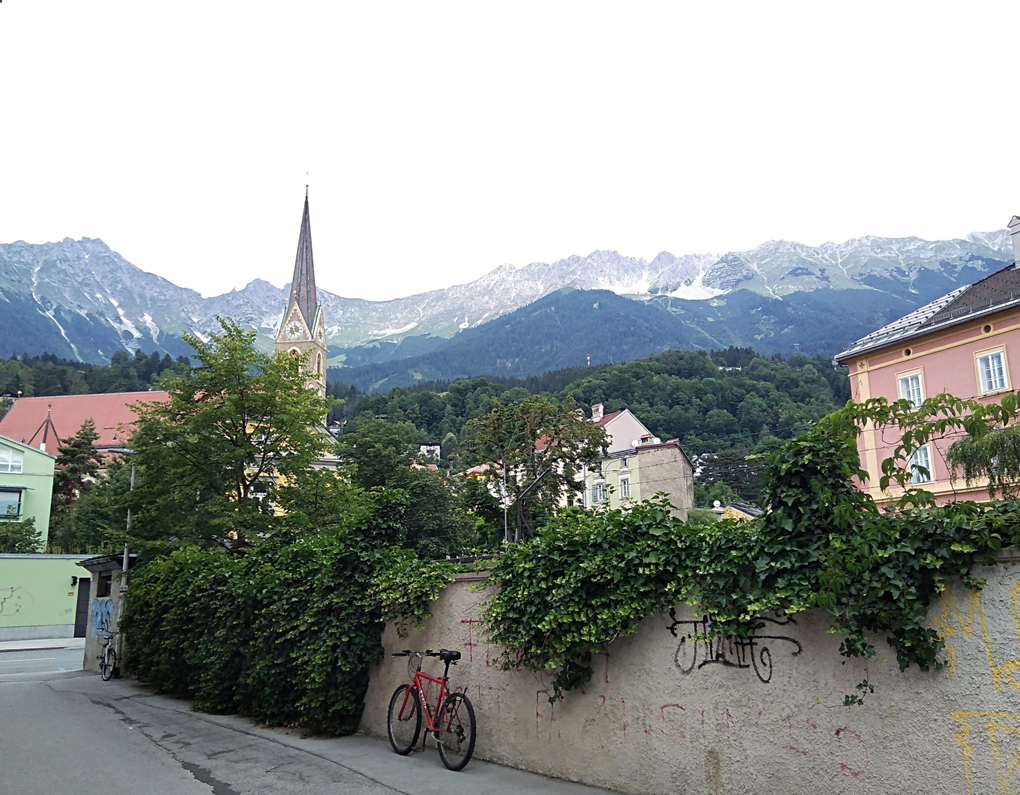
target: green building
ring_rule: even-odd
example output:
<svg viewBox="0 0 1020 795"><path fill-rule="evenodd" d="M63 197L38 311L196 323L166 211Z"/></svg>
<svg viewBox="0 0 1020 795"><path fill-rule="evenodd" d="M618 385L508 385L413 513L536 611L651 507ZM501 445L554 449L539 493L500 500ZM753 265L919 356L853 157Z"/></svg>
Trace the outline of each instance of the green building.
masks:
<svg viewBox="0 0 1020 795"><path fill-rule="evenodd" d="M88 617L90 578L78 565L88 555L8 554L0 554L0 641L85 637Z"/></svg>
<svg viewBox="0 0 1020 795"><path fill-rule="evenodd" d="M4 436L0 435L0 521L20 521L34 517L36 530L40 532L44 547L48 536L55 461L55 456Z"/></svg>

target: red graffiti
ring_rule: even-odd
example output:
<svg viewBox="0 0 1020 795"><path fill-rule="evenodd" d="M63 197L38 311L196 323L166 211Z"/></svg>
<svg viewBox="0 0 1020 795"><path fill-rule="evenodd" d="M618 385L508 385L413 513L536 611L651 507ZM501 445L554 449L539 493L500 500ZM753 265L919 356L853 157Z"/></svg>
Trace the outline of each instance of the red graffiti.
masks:
<svg viewBox="0 0 1020 795"><path fill-rule="evenodd" d="M732 729L734 720L728 708L725 711L725 716L727 727L727 729Z"/></svg>
<svg viewBox="0 0 1020 795"><path fill-rule="evenodd" d="M687 711L681 704L671 703L660 706L660 714L663 725L665 728L666 722L666 709L675 709L683 712ZM686 739L686 735L682 732L675 732L677 733L668 732L663 728L660 730L661 734L668 736L677 736L682 739Z"/></svg>
<svg viewBox="0 0 1020 795"><path fill-rule="evenodd" d="M856 778L863 774L868 768L870 764L870 758L865 744L859 734L852 730L846 727L840 727L835 730L835 734L841 750L842 750L842 735L847 734L853 737L859 744L864 754L865 759L864 768L856 769L850 767L844 762L840 763L841 769L844 774Z"/></svg>
<svg viewBox="0 0 1020 795"><path fill-rule="evenodd" d="M540 740L540 729L541 721L545 720L551 723L556 723L555 710L555 703L549 704L548 698L549 694L548 690L538 690L536 693L536 741ZM545 701L549 706L549 714L543 714L541 710L544 708L542 706L543 696Z"/></svg>
<svg viewBox="0 0 1020 795"><path fill-rule="evenodd" d="M785 718L788 724L788 733L790 740L789 749L803 756L807 756L809 752L795 747L792 743L793 739L792 734L792 716L789 715Z"/></svg>
<svg viewBox="0 0 1020 795"><path fill-rule="evenodd" d="M463 645L469 649L469 662L473 662L473 648L479 644L474 643L472 637L472 625L484 623L479 619L463 619L460 623L468 625L468 642ZM486 661L488 667L488 658Z"/></svg>

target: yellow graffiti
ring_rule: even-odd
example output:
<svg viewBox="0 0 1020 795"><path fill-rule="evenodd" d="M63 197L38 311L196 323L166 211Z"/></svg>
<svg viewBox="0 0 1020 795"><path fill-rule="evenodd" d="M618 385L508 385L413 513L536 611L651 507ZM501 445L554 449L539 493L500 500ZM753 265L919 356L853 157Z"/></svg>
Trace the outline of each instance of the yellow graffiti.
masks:
<svg viewBox="0 0 1020 795"><path fill-rule="evenodd" d="M967 741L972 731L970 720L983 719L992 749L998 783L998 791L1007 795L1020 795L1020 789L1014 788L1011 783L1020 765L1020 748L1011 755L1000 753L998 732L1014 735L1020 739L1020 726L1007 724L1001 721L1008 720L1020 723L1020 714L1000 712L970 711L952 712L953 717L962 727L955 739L963 751L966 782L969 794L973 792L970 759L974 747Z"/></svg>
<svg viewBox="0 0 1020 795"><path fill-rule="evenodd" d="M1020 659L1010 659L1000 664L996 663L991 641L986 623L980 592L972 589L969 593L966 617L961 611L952 593L948 591L941 594L942 612L932 620L933 626L939 630L940 637L945 640L957 634L957 629L950 620L954 617L965 639L971 637L976 619L980 629L991 676L993 687L997 690L1001 689L1004 679L1011 688L1020 692L1020 683L1014 679L1014 672L1020 671ZM1020 646L1020 613L1018 613L1018 595L1020 595L1020 579L1012 585L1010 601L1017 641ZM946 640L949 672L954 676L957 652L955 646Z"/></svg>

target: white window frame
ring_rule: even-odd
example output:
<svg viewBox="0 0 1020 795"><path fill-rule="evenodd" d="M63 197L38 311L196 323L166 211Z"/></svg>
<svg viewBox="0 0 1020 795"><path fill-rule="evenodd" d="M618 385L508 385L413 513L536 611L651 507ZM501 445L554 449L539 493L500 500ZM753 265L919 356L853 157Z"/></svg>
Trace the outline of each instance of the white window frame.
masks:
<svg viewBox="0 0 1020 795"><path fill-rule="evenodd" d="M983 395L1009 390L1009 379L1005 351L1003 347L975 353L975 365L977 373L979 392ZM998 357L1000 370L997 374L992 365L993 357ZM990 380L986 381L986 370Z"/></svg>
<svg viewBox="0 0 1020 795"><path fill-rule="evenodd" d="M629 476L621 476L619 480L620 495L622 499L628 499L631 497L630 478Z"/></svg>
<svg viewBox="0 0 1020 795"><path fill-rule="evenodd" d="M24 451L4 445L0 445L0 473L18 474L23 472Z"/></svg>
<svg viewBox="0 0 1020 795"><path fill-rule="evenodd" d="M910 400L913 407L918 408L925 399L925 393L921 368L916 370L897 375L897 380L900 399L905 399ZM912 388L916 385L916 389Z"/></svg>
<svg viewBox="0 0 1020 795"><path fill-rule="evenodd" d="M605 482L602 480L597 480L592 485L591 494L592 504L595 505L605 502L606 496Z"/></svg>
<svg viewBox="0 0 1020 795"><path fill-rule="evenodd" d="M931 454L931 448L930 444L925 444L914 451L910 456L908 460L908 466L911 473L911 484L916 485L930 483L934 482L934 469ZM915 469L916 466L923 466L928 472L927 476L919 470Z"/></svg>

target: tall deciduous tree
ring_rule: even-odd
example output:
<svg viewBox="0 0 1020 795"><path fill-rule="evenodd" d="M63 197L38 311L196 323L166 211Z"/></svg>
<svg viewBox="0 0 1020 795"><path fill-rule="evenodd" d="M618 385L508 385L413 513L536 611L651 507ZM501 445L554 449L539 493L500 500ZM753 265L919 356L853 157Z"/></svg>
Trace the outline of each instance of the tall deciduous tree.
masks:
<svg viewBox="0 0 1020 795"><path fill-rule="evenodd" d="M207 342L186 335L185 340L194 348L197 365L185 365L183 376L172 376L162 384L169 394L169 401L134 404L139 417L131 442L139 477L132 503L136 511L136 535L155 540L217 541L240 547L266 530L272 518L271 500L277 481L292 482L334 443L323 427L330 403L305 386L304 358L287 354L267 355L254 348L255 331L246 331L230 320L219 320L224 331Z"/></svg>
<svg viewBox="0 0 1020 795"><path fill-rule="evenodd" d="M582 466L596 464L608 445L607 435L602 427L589 421L578 404L569 396L557 405L537 396L530 396L514 403L496 402L489 414L466 423L464 447L480 462L488 465L487 471L490 479L503 481L507 499L515 508L515 539L521 540L529 509L553 509L566 497L583 490Z"/></svg>

